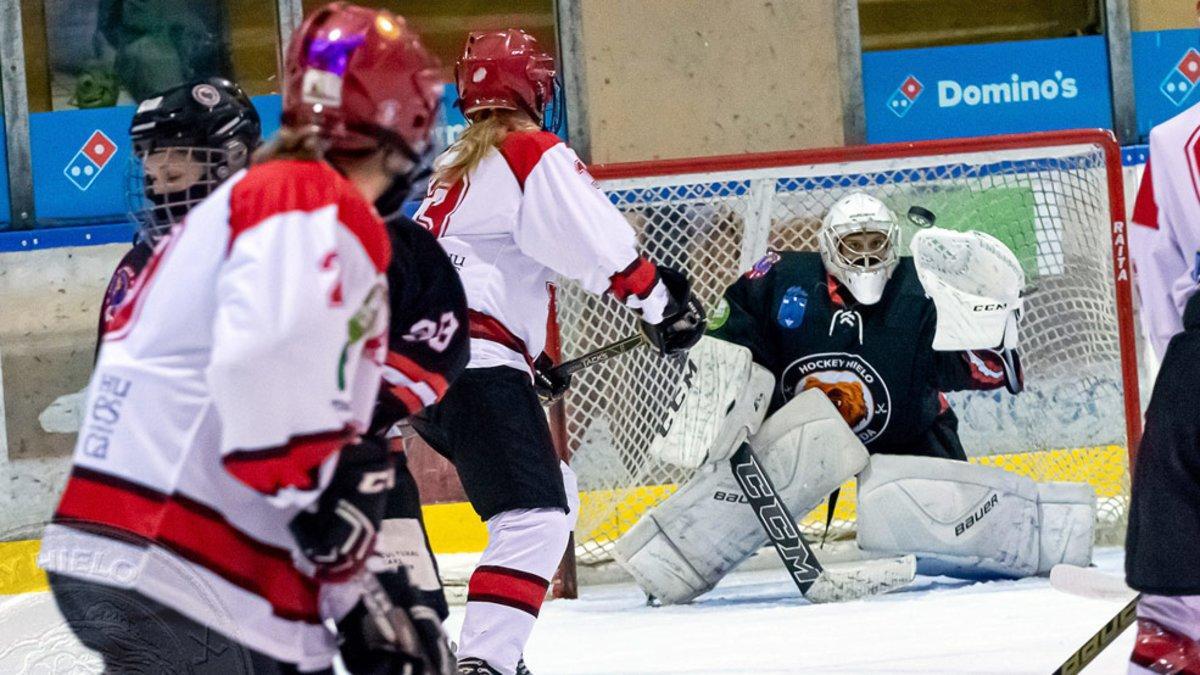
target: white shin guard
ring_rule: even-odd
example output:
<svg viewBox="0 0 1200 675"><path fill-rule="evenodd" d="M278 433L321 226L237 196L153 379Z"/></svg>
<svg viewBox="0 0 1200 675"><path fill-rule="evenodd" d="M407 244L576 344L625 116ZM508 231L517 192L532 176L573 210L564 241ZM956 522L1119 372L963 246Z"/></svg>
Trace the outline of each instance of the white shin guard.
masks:
<svg viewBox="0 0 1200 675"><path fill-rule="evenodd" d="M1094 525L1095 499L1090 485L1069 483L1038 484L1028 478L998 468L937 458L875 455L860 477L858 496L858 544L862 551L885 554L916 554L920 574L957 576L962 578L1021 577L1047 572L1050 566L1062 562L1085 565L1090 563Z"/></svg>
<svg viewBox="0 0 1200 675"><path fill-rule="evenodd" d="M709 590L723 577L768 541L750 506L746 502L727 462L704 466L672 496L647 513L615 544L614 555L645 591L665 603L687 602ZM766 420L757 434L750 440L788 508L799 517L818 505L825 496L867 465L868 453L823 393L813 389L798 396Z"/></svg>

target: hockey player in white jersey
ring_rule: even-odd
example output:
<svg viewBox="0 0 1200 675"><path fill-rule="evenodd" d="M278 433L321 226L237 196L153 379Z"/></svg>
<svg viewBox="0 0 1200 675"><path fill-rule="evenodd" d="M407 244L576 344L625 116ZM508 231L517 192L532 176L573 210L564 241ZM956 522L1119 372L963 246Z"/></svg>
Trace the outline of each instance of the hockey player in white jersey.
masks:
<svg viewBox="0 0 1200 675"><path fill-rule="evenodd" d="M394 475L386 447L366 433L382 376L387 346L388 292L385 271L393 255L386 228L371 204L414 165L429 139L440 93L435 62L402 20L390 13L339 3L315 11L297 31L289 47L281 135L256 155L255 167L237 173L187 214L186 225L165 236L107 322L68 483L40 552L58 607L79 639L104 659L106 672L330 673L338 638L325 626L364 607L379 620L340 625L365 631L351 643L380 654L375 661L398 672L443 673L453 666L436 616L414 605L412 592L365 568ZM78 564L82 556L103 564Z"/></svg>
<svg viewBox="0 0 1200 675"><path fill-rule="evenodd" d="M550 382L543 371L550 284L557 276L575 280L592 293L609 293L639 316L648 339L665 354L688 350L704 331L704 313L681 273L654 264L637 254L633 230L591 179L584 164L554 133L539 130L555 91L554 62L526 32L515 30L471 34L456 70L461 109L471 123L459 141L437 161L429 192L414 219L434 233L460 271L470 310L471 359L467 370L415 426L433 447L453 461L469 500L489 529L489 543L469 582L467 607L458 652L460 674L515 673L551 578L564 552L579 508L574 474L557 458L537 392L558 395L567 383Z"/></svg>

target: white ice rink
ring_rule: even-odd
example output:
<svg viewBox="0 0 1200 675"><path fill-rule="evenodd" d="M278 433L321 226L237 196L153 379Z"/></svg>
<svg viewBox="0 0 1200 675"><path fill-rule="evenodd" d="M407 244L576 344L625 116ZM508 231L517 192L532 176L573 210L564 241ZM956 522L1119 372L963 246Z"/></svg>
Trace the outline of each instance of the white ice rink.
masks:
<svg viewBox="0 0 1200 675"><path fill-rule="evenodd" d="M835 605L808 606L780 570L731 574L716 590L690 606L648 608L640 591L630 583L583 588L581 600L547 602L527 650L527 662L536 675L594 674L819 673L977 673L982 674L1049 673L1122 607L1122 603L1075 598L1053 590L1045 579L974 584L942 578L920 578L912 589L869 600ZM62 642L55 645L63 670L44 671L45 663L29 662L16 634L27 630L41 635L41 642L61 640L66 630L44 632L56 613L48 593L0 598L0 673L98 672L95 661ZM1085 673L1123 673L1135 631L1127 630ZM1110 549L1097 552L1098 567L1113 573L1121 573L1121 551ZM464 608L455 606L448 627L456 636Z"/></svg>
<svg viewBox="0 0 1200 675"><path fill-rule="evenodd" d="M806 605L781 570L734 574L693 605L664 608L646 607L642 593L632 584L584 588L578 601L556 601L545 604L527 651L527 663L535 675L581 674L836 673L848 674L907 673L1048 674L1118 611L1125 603L1082 599L1053 590L1045 578L974 584L950 579L919 577L912 589L868 600L834 605ZM1084 672L1088 674L1124 673L1135 630L1130 628ZM1099 550L1095 559L1101 570L1123 575L1120 549ZM462 608L454 608L449 624L454 636L462 619Z"/></svg>

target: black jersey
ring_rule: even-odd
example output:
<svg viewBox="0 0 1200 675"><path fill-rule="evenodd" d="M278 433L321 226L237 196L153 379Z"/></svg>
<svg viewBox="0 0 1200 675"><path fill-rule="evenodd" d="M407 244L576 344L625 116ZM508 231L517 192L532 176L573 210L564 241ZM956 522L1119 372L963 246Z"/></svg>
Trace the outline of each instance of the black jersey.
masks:
<svg viewBox="0 0 1200 675"><path fill-rule="evenodd" d="M98 357L99 348L108 323L112 319L115 308L119 306L133 286L134 282L153 255L153 247L143 240L139 239L127 253L122 257L109 281L102 303L98 324L96 353Z"/></svg>
<svg viewBox="0 0 1200 675"><path fill-rule="evenodd" d="M466 297L456 269L432 235L407 217L398 216L387 222L394 254L387 273L390 290L390 322L389 345L383 384L372 424L372 431L382 431L441 398L451 382L463 372L469 360L469 339Z"/></svg>
<svg viewBox="0 0 1200 675"><path fill-rule="evenodd" d="M1184 331L1173 337L1168 344L1145 416L1145 429L1133 469L1132 498L1127 532L1125 565L1128 585L1139 591L1160 595L1200 595L1200 425L1200 293L1190 298L1183 316Z"/></svg>
<svg viewBox="0 0 1200 675"><path fill-rule="evenodd" d="M966 459L957 434L957 420L942 392L969 389L996 389L1006 384L1000 355L989 352L940 352L932 349L935 326L935 307L920 285L911 258L902 257L879 302L864 306L826 272L818 252L772 252L727 289L723 299L710 318L710 335L750 348L755 361L776 375L776 387L770 409L772 413L797 393L812 388L823 389L870 452L920 455Z"/></svg>

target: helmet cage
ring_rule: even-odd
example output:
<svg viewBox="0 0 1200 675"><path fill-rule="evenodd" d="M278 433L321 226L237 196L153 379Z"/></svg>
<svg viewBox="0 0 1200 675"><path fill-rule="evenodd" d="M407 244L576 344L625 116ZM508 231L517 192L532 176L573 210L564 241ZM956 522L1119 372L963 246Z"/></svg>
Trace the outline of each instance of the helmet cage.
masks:
<svg viewBox="0 0 1200 675"><path fill-rule="evenodd" d="M176 225L180 224L191 209L210 194L235 171L248 163L249 149L239 140L233 139L220 148L188 146L169 146L150 149L136 149L129 162L126 177L126 194L130 215L136 226L138 239L153 245Z"/></svg>

